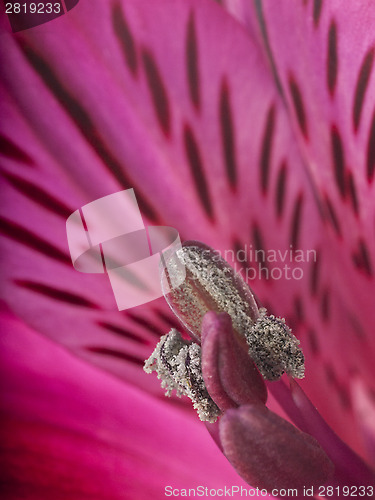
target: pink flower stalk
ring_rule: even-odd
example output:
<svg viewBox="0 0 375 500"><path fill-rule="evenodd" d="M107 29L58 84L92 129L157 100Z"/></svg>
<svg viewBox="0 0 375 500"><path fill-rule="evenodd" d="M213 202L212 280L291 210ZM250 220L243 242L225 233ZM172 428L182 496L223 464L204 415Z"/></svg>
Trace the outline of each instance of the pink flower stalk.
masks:
<svg viewBox="0 0 375 500"><path fill-rule="evenodd" d="M146 223L175 226L183 239L201 240L221 252L236 250L233 263L271 314L282 316L301 342L305 358L305 379L288 387L283 380L266 383L269 392L266 410L262 378L252 396L248 392L255 375L250 366L237 374L232 363L216 359L234 342L227 318L208 315L201 333L208 349L202 346L206 367L205 383L224 410L224 416L210 428L231 463L249 483L269 484L272 460L283 457L285 435L293 441L290 458L296 481L311 479L334 466L333 486L364 485L373 482L371 468L375 462L374 312L375 114L374 48L375 6L370 0L345 4L318 0L290 3L226 1L221 7L210 0L116 0L82 1L67 14L47 24L13 35L6 17L1 15L1 163L3 178L1 206L3 301L2 369L6 383L2 398L3 480L7 498L164 498L165 485L188 488L202 484L215 488L228 484L245 485L215 446L189 406L179 398L163 399L156 379L145 375L141 368L159 337L178 324L163 300L121 313L117 312L109 284L103 276L78 274L71 266L64 225L71 212L98 198L130 187L135 189ZM262 468L248 451L264 443ZM248 354L234 349L239 360ZM275 478L284 478L282 466ZM262 258L254 263L255 250Z"/></svg>

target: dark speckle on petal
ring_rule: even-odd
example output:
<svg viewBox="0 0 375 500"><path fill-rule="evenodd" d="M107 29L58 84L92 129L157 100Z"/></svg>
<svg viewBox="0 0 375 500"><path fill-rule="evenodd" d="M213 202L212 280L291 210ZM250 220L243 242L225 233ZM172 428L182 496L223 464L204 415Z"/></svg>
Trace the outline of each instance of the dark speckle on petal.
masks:
<svg viewBox="0 0 375 500"><path fill-rule="evenodd" d="M15 280L16 284L23 288L34 292L44 296L49 299L62 302L68 304L82 307L86 307L92 309L101 309L98 303L93 303L92 301L72 292L52 287L51 286L36 282L27 280Z"/></svg>
<svg viewBox="0 0 375 500"><path fill-rule="evenodd" d="M264 129L262 143L261 147L260 166L260 174L262 194L266 194L268 189L270 169L272 154L273 139L275 126L275 109L274 105L271 105L268 112Z"/></svg>
<svg viewBox="0 0 375 500"><path fill-rule="evenodd" d="M319 24L320 16L321 16L323 0L313 0L313 19L315 27L317 27Z"/></svg>
<svg viewBox="0 0 375 500"><path fill-rule="evenodd" d="M16 223L4 218L0 217L0 233L4 234L8 238L25 246L51 259L54 259L70 266L72 265L71 257L46 240L43 239L39 236L28 229L19 225Z"/></svg>
<svg viewBox="0 0 375 500"><path fill-rule="evenodd" d="M30 156L23 150L21 146L8 139L2 135L0 135L0 154L8 158L29 166L35 165Z"/></svg>
<svg viewBox="0 0 375 500"><path fill-rule="evenodd" d="M331 151L334 170L335 181L341 195L343 199L346 194L346 186L345 163L344 150L342 141L340 133L336 125L333 125L331 129Z"/></svg>
<svg viewBox="0 0 375 500"><path fill-rule="evenodd" d="M260 228L258 224L254 223L253 228L252 234L254 245L256 258L258 262L259 262L267 268L268 267L266 257L266 253Z"/></svg>
<svg viewBox="0 0 375 500"><path fill-rule="evenodd" d="M100 355L107 356L120 360L120 361L133 363L139 366L143 366L144 362L143 360L127 352L117 350L105 347L97 346L87 346L85 349L89 352Z"/></svg>
<svg viewBox="0 0 375 500"><path fill-rule="evenodd" d="M359 73L354 96L353 111L353 121L354 131L357 132L359 128L360 120L363 107L364 100L370 77L372 69L374 59L375 51L373 47L366 54L361 66Z"/></svg>
<svg viewBox="0 0 375 500"><path fill-rule="evenodd" d="M327 195L325 199L328 218L328 219L332 226L335 230L337 236L341 237L342 235L341 227L337 216L334 208L328 196Z"/></svg>
<svg viewBox="0 0 375 500"><path fill-rule="evenodd" d="M329 289L324 289L322 294L321 297L321 314L323 321L327 322L329 320L330 316L330 293Z"/></svg>
<svg viewBox="0 0 375 500"><path fill-rule="evenodd" d="M358 270L362 271L369 277L373 277L373 270L369 252L366 244L363 239L359 239L356 251L352 253L352 259L355 266Z"/></svg>
<svg viewBox="0 0 375 500"><path fill-rule="evenodd" d="M299 240L301 224L304 198L303 197L303 193L300 193L297 197L295 201L292 219L291 221L290 238L290 243L294 252L299 246Z"/></svg>
<svg viewBox="0 0 375 500"><path fill-rule="evenodd" d="M138 59L135 42L134 38L128 25L125 18L124 13L120 5L116 4L113 9L112 16L112 21L115 35L118 39L124 56L124 59L129 69L134 76L138 75L137 74L138 66Z"/></svg>
<svg viewBox="0 0 375 500"><path fill-rule="evenodd" d="M367 179L371 184L374 178L375 170L375 110L374 110L371 123L368 141L367 152Z"/></svg>
<svg viewBox="0 0 375 500"><path fill-rule="evenodd" d="M305 109L302 95L299 87L297 83L291 74L289 77L289 86L291 97L298 123L302 133L306 140L310 139L309 138L307 123Z"/></svg>
<svg viewBox="0 0 375 500"><path fill-rule="evenodd" d="M3 175L15 188L29 199L42 206L47 210L64 218L67 218L73 211L70 207L66 206L64 202L30 181L9 172L4 172Z"/></svg>
<svg viewBox="0 0 375 500"><path fill-rule="evenodd" d="M354 177L352 172L348 170L347 175L347 184L349 199L350 199L354 214L357 216L359 215L359 203L358 199L357 194Z"/></svg>
<svg viewBox="0 0 375 500"><path fill-rule="evenodd" d="M232 189L236 189L237 177L237 163L235 145L235 131L230 101L230 89L227 81L224 77L220 92L220 107L219 111L221 132L223 151L226 169L226 173L229 184Z"/></svg>
<svg viewBox="0 0 375 500"><path fill-rule="evenodd" d="M184 131L184 142L186 155L193 178L197 194L202 205L208 217L212 220L213 218L213 208L210 195L209 188L205 175L201 155L196 138L191 127L187 124L185 124Z"/></svg>
<svg viewBox="0 0 375 500"><path fill-rule="evenodd" d="M327 64L327 83L329 92L332 98L335 91L337 78L338 66L337 41L337 29L336 24L333 20L330 25L328 36Z"/></svg>
<svg viewBox="0 0 375 500"><path fill-rule="evenodd" d="M144 338L137 334L114 324L103 321L98 321L98 325L106 330L107 330L112 333L121 337L126 338L140 344L149 344L149 342Z"/></svg>
<svg viewBox="0 0 375 500"><path fill-rule="evenodd" d="M171 114L167 91L164 84L155 60L149 49L143 49L142 54L142 58L146 76L147 83L149 88L157 119L164 134L168 139L170 137L171 129Z"/></svg>

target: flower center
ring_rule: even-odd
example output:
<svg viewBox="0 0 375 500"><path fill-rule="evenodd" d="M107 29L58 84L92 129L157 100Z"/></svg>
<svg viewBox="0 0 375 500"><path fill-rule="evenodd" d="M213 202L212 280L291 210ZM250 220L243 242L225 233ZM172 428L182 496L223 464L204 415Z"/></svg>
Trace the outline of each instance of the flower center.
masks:
<svg viewBox="0 0 375 500"><path fill-rule="evenodd" d="M267 314L266 308L259 309L250 289L239 274L214 250L200 242L189 242L168 258L168 266L163 270L162 277L163 290L172 288L164 286L176 280L183 267L185 268L185 279L181 285L164 295L173 312L196 342L184 341L178 331L173 328L169 334L163 336L145 365L145 370L148 374L155 370L168 396L175 390L179 396L183 393L191 399L202 420L215 421L221 412L207 390L202 373L202 350L205 346L200 347L202 334L202 324L204 316L211 311L218 313L228 313L234 330L229 326L227 335L232 335L239 344L246 345L248 355L245 359L249 364L254 363L264 379L272 381L279 379L284 372L295 378L304 378L304 357L297 338L291 332L284 319ZM235 355L230 362L226 358L226 364L233 363L232 372L237 371ZM227 378L231 371L226 365L225 376L219 374L218 378ZM220 384L228 386L228 380L220 380ZM245 362L243 356L240 363Z"/></svg>

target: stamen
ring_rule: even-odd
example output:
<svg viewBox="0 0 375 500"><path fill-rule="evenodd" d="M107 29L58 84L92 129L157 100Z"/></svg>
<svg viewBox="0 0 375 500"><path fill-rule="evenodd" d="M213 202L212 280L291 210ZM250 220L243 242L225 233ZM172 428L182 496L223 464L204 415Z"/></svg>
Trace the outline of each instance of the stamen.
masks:
<svg viewBox="0 0 375 500"><path fill-rule="evenodd" d="M254 362L265 379L270 381L279 379L284 372L295 378L304 378L304 356L299 346L300 342L291 332L290 328L286 325L284 318L277 318L272 315L268 317L266 309L262 308L259 310L260 315L256 322L246 334L246 339L249 346L249 353Z"/></svg>
<svg viewBox="0 0 375 500"><path fill-rule="evenodd" d="M199 345L193 342L185 341L176 329L172 329L168 334L162 336L154 351L145 363L144 370L147 373L157 372L158 379L161 379L161 386L166 389L166 396L170 396L175 389L177 396L186 395L191 399L201 421L215 422L221 412L210 396L206 388L203 380L201 364L201 349Z"/></svg>
<svg viewBox="0 0 375 500"><path fill-rule="evenodd" d="M166 275L166 270L162 276L162 285L167 291L166 282L180 278L176 274L181 272L181 263L185 267L186 275L184 282L169 293L165 293L165 297L172 310L196 341L200 343L203 318L207 312L212 311L219 313L226 312L231 318L234 331L239 338L245 338L249 347L249 353L260 372L266 380L278 380L284 372L295 378L304 378L304 357L298 341L286 324L284 319L266 315L266 309L258 310L254 297L250 289L239 274L213 249L199 242L186 242L183 247L171 256L168 262L168 271L176 275Z"/></svg>
<svg viewBox="0 0 375 500"><path fill-rule="evenodd" d="M259 314L255 300L249 287L227 262L213 249L199 242L186 242L181 249L173 254L168 262L169 275L166 275L166 269L162 275L162 284L163 290L170 290L166 285L168 281L183 282L181 286L175 288L169 293L165 293L165 297L172 310L182 323L189 331L195 340L200 343L201 330L203 317L208 311L221 312L226 312L231 316L234 329L244 338L246 332L257 318ZM185 268L185 281L170 273L181 273L181 267Z"/></svg>

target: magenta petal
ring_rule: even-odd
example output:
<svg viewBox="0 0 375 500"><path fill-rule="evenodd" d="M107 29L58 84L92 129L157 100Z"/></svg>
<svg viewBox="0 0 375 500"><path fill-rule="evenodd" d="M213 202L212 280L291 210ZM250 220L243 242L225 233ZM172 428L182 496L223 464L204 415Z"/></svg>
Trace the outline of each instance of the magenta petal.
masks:
<svg viewBox="0 0 375 500"><path fill-rule="evenodd" d="M217 405L223 411L241 404L260 403L265 403L267 399L267 392L265 384L257 368L249 356L246 344L241 344L239 340L235 337L230 316L225 313L208 312L204 317L202 325L202 370L206 388Z"/></svg>
<svg viewBox="0 0 375 500"><path fill-rule="evenodd" d="M295 380L290 379L291 393L293 401L298 409L301 413L296 417L303 417L300 426L312 435L319 439L328 455L335 465L335 480L343 485L371 485L375 484L375 474L362 459L351 450L335 433L327 424L313 405L299 385Z"/></svg>
<svg viewBox="0 0 375 500"><path fill-rule="evenodd" d="M237 471L249 484L267 489L270 493L273 488L298 488L301 495L304 487L323 485L333 471L333 465L317 441L309 435L302 432L286 421L262 405L246 405L236 409L228 410L220 421L220 436L225 455Z"/></svg>
<svg viewBox="0 0 375 500"><path fill-rule="evenodd" d="M302 157L323 216L324 226L312 229L310 214L303 212L312 205L304 199L302 204L301 238L317 250L317 258L305 272L306 279L296 284L280 282L286 293L277 297L277 282L269 299L274 308L293 295L295 302L275 310L298 323L297 333L306 354L306 381L301 384L328 422L345 441L359 453L366 454L358 434L358 422L353 414L353 373L363 382L369 394L374 394L374 336L372 332L375 319L373 303L375 270L374 214L375 208L375 84L375 3L369 0L348 3L344 10L340 1L304 1L292 3L280 2L277 9L272 1L223 0L222 4L246 27L251 38L259 41L269 60L286 103L295 138L294 143ZM274 248L270 230L263 235L263 247ZM328 383L332 392L329 399L321 388ZM294 161L292 168L292 177L300 170ZM259 286L251 285L255 292L263 299ZM313 370L316 363L324 369Z"/></svg>
<svg viewBox="0 0 375 500"><path fill-rule="evenodd" d="M5 31L0 49L4 70L1 88L5 119L0 125L3 136L24 151L21 157L32 158L33 168L10 155L3 160L7 181L1 209L5 222L3 298L16 313L35 329L126 379L140 382L137 372L141 359L147 358L152 326L158 336L168 330L159 318L166 312L158 305L139 309L132 315L118 315L108 280L103 276L77 274L70 264L65 232L65 221L70 212L94 199L127 187L134 187L143 212L151 220L176 227L183 238L200 239L221 251L245 245L287 250L298 242L304 249L317 248L320 223L288 122L288 117L261 52L240 26L212 1L152 2L141 0L114 3L101 0L93 6L82 2L66 16L54 21L53 30L40 28L23 32L16 37ZM275 314L291 314L295 293L300 294L301 282L274 281L271 295L268 280L256 282L256 294L277 306ZM156 104L152 74L157 82L166 114ZM132 39L134 52L124 54L124 39ZM67 207L63 216L54 207L63 201ZM197 54L192 68L190 63L195 46ZM165 135L169 115L170 137ZM301 264L307 277L309 264ZM152 206L146 211L143 201Z"/></svg>
<svg viewBox="0 0 375 500"><path fill-rule="evenodd" d="M75 500L92 499L118 500L131 499L144 500L165 498L164 487L171 484L176 488L193 487L203 484L210 488L222 487L226 484L241 484L245 486L216 447L204 428L197 419L192 419L176 406L166 405L149 395L86 363L7 314L1 314L0 361L0 376L2 380L0 442L0 479L2 498L36 500Z"/></svg>

